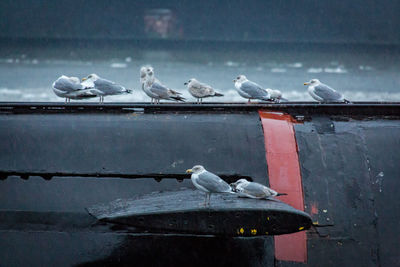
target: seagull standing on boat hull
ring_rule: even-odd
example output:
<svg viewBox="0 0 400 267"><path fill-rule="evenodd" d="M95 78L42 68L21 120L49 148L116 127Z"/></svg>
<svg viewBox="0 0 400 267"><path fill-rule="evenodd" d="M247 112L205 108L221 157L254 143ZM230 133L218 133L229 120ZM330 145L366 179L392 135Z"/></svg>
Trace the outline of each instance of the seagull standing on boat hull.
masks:
<svg viewBox="0 0 400 267"><path fill-rule="evenodd" d="M245 197L259 199L267 199L267 198L276 196L287 195L286 193L279 193L272 189L268 187L258 183L254 182L250 182L245 179L240 179L234 183L231 184L232 190L237 193L240 197Z"/></svg>
<svg viewBox="0 0 400 267"><path fill-rule="evenodd" d="M319 102L338 102L349 103L351 102L345 99L343 94L339 92L325 84L320 82L318 79L313 79L308 82L305 82L304 85L308 85L308 92L313 98Z"/></svg>
<svg viewBox="0 0 400 267"><path fill-rule="evenodd" d="M200 165L196 165L191 169L186 170L186 173L191 173L191 180L194 186L201 191L205 192L206 196L204 205L207 205L207 198L208 200L208 205L210 204L211 194L214 193L230 193L234 194L230 185L216 175L212 173L207 171L204 167Z"/></svg>

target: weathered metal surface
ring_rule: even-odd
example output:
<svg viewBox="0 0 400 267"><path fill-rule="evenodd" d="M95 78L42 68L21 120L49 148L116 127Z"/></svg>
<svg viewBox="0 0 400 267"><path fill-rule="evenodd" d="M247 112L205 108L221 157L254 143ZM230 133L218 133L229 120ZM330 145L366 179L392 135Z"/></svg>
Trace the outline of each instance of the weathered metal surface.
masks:
<svg viewBox="0 0 400 267"><path fill-rule="evenodd" d="M328 117L319 116L316 120L295 125L306 204L306 211L310 213L314 221L323 227L316 228L316 232L309 234L309 265L316 266L323 260L325 266L353 265L358 266L397 266L400 261L398 246L400 228L398 223L400 216L398 207L400 200L399 194L395 192L399 184L400 170L399 166L400 158L400 120L351 120L346 122L333 120Z"/></svg>
<svg viewBox="0 0 400 267"><path fill-rule="evenodd" d="M265 200L240 198L232 194L213 194L210 206L204 206L204 194L197 190L185 190L173 192L157 192L132 199L119 199L110 203L97 205L88 208L89 213L102 221L132 226L148 230L169 231L205 235L234 236L253 236L286 234L309 229L312 223L311 218L305 213L295 209L284 203L277 200Z"/></svg>
<svg viewBox="0 0 400 267"><path fill-rule="evenodd" d="M261 163L265 160L262 129L256 112L248 112L241 114L140 114L132 113L104 114L53 114L44 116L40 114L21 114L12 116L5 114L0 114L0 174L3 178L9 175L19 175L26 178L30 175L38 175L49 179L53 176L70 176L143 178L147 177L184 179L189 177L184 171L196 164L201 164L231 182L242 176L265 183L267 179L266 165ZM221 154L227 159L221 164ZM242 160L245 154L247 160Z"/></svg>
<svg viewBox="0 0 400 267"><path fill-rule="evenodd" d="M86 164L103 166L103 160L91 161L88 155L98 155L101 160L103 156L100 150L83 150L89 146L91 135L99 142L96 146L104 145L104 153L120 168L121 153L130 160L124 159L126 177L135 179L116 179L124 173L100 169L85 173L92 176L115 175L114 178L78 177L65 177L48 180L31 176L27 181L13 176L0 182L0 247L0 266L47 265L93 265L138 264L204 266L213 264L223 266L298 266L302 264L283 261L274 261L273 237L236 238L170 234L148 234L139 229L107 224L93 224L90 215L84 213L85 207L122 198L128 198L158 190L176 190L182 187L193 188L189 180L164 179L160 182L144 177L173 178L185 170L175 159L183 157L189 158L190 163L198 161L226 179L234 179L235 175L251 177L255 181L268 184L263 136L257 110L263 108L289 112L299 123L295 125L305 200L306 210L321 227L308 231L308 266L397 266L399 262L398 241L400 234L398 205L400 201L398 192L400 152L399 138L400 113L398 103L356 103L352 105L322 105L311 103L267 104L218 104L214 105L170 104L157 105L107 103L103 105L79 103L66 106L60 103L0 103L0 165L3 159L33 159L25 164L13 163L22 171L35 171L27 168L46 152L48 162L64 162L70 168L64 174L82 175ZM144 150L143 140L134 135L146 135L162 154L154 165L157 153ZM160 137L148 129L157 129L170 142L162 147L158 142ZM151 156L151 162L131 154L144 152ZM43 174L52 166L39 161L44 167L36 172ZM13 148L13 155L3 155L4 147ZM183 116L194 116L193 124L186 122ZM122 143L129 143L129 154L122 148ZM61 133L64 137L60 143L54 137ZM77 143L71 142L68 136L77 137ZM64 149L64 153L57 152L55 146ZM120 125L121 129L115 130L111 125ZM142 149L132 149L134 143ZM29 172L20 172L21 175L29 176ZM213 142L204 142L209 136ZM237 160L246 158L246 164ZM160 172L161 166L168 166ZM25 138L29 139L30 149Z"/></svg>

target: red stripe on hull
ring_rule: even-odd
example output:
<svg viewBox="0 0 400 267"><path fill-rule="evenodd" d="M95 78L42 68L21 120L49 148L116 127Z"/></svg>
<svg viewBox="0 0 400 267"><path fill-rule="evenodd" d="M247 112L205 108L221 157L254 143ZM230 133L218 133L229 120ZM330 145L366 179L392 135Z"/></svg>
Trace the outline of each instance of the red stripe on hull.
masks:
<svg viewBox="0 0 400 267"><path fill-rule="evenodd" d="M304 211L304 202L302 184L295 134L293 125L294 121L290 115L277 112L259 111L260 118L263 126L265 142L266 155L268 170L270 187L280 193L286 193L289 195L280 196L279 199L297 209ZM307 244L305 231L301 231L293 234L275 236L275 257L277 260L302 262L307 262Z"/></svg>

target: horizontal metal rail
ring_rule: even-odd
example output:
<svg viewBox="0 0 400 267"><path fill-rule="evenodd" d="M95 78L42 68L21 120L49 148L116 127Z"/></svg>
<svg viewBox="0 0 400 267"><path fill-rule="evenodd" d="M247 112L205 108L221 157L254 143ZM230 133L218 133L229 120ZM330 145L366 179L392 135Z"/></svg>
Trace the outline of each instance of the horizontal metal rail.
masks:
<svg viewBox="0 0 400 267"><path fill-rule="evenodd" d="M0 114L37 113L94 113L101 112L122 113L127 112L146 113L169 112L237 112L256 111L263 109L286 112L292 115L312 115L316 114L327 115L345 115L392 116L400 116L400 102L354 102L350 104L332 103L302 102L268 103L257 102L249 103L208 102L201 104L196 104L192 102L182 103L169 103L153 104L140 102L128 103L117 103L113 102L98 104L100 103L88 103L76 102L72 103L54 102L0 102Z"/></svg>
<svg viewBox="0 0 400 267"><path fill-rule="evenodd" d="M105 172L101 173L77 173L55 172L45 172L29 171L25 172L7 171L0 171L0 180L6 179L10 176L18 176L22 179L27 180L30 176L34 176L41 177L46 180L50 180L54 177L76 177L85 178L89 177L98 178L114 178L137 179L153 179L159 182L163 179L175 179L181 182L185 179L190 179L190 175L180 173L172 174L143 174L109 173ZM219 175L222 179L230 183L237 181L239 178L243 178L253 182L253 180L251 177L238 174L232 175Z"/></svg>

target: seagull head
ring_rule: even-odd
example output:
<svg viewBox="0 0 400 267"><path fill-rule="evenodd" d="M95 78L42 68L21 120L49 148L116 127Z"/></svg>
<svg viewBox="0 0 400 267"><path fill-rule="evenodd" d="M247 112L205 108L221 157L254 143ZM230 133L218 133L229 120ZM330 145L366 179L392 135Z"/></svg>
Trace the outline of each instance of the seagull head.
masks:
<svg viewBox="0 0 400 267"><path fill-rule="evenodd" d="M247 79L245 75L240 75L235 79L232 81L235 83L242 83L246 81Z"/></svg>
<svg viewBox="0 0 400 267"><path fill-rule="evenodd" d="M80 82L80 79L77 77L70 77L69 79L73 82L77 84L81 83Z"/></svg>
<svg viewBox="0 0 400 267"><path fill-rule="evenodd" d="M99 77L99 76L95 74L91 74L86 77L82 78L82 81L90 80L91 81L95 81L100 78Z"/></svg>
<svg viewBox="0 0 400 267"><path fill-rule="evenodd" d="M153 67L149 66L147 66L146 69L146 73L149 77L153 77L154 73L154 71Z"/></svg>
<svg viewBox="0 0 400 267"><path fill-rule="evenodd" d="M238 186L241 185L245 185L249 183L246 179L240 179L235 182L230 184L230 185L233 190L234 192Z"/></svg>
<svg viewBox="0 0 400 267"><path fill-rule="evenodd" d="M205 168L203 166L199 165L196 165L190 169L186 170L186 173L191 173L198 174L203 172L204 170L205 172Z"/></svg>
<svg viewBox="0 0 400 267"><path fill-rule="evenodd" d="M184 85L188 85L188 87L190 87L192 83L197 82L197 80L195 78L191 78L191 79L184 83Z"/></svg>
<svg viewBox="0 0 400 267"><path fill-rule="evenodd" d="M304 85L315 85L320 83L321 82L317 79L312 79L308 82L305 82Z"/></svg>
<svg viewBox="0 0 400 267"><path fill-rule="evenodd" d="M272 89L268 88L264 89L269 93L270 97L274 99L280 99L282 96L282 92L279 90Z"/></svg>

